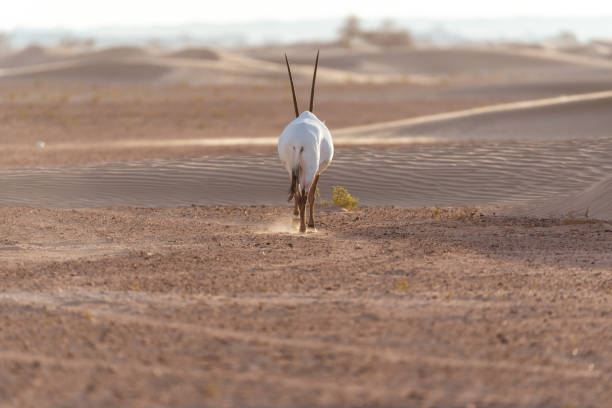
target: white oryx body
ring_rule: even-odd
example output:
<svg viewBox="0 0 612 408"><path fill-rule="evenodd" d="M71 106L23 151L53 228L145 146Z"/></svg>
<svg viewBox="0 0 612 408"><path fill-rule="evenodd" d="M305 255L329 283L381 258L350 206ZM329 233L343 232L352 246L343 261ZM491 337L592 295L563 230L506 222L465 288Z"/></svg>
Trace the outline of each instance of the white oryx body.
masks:
<svg viewBox="0 0 612 408"><path fill-rule="evenodd" d="M311 90L310 109L299 114L289 62L285 54L285 59L291 85L294 109L296 117L284 130L279 138L278 147L279 156L290 177L291 185L288 201L295 199L294 215L300 215L300 232L306 232L305 213L307 200L310 205L310 215L308 226L314 229L314 208L315 194L320 173L326 169L333 159L334 149L331 135L325 124L316 117L313 112L314 94L319 55L317 52Z"/></svg>
<svg viewBox="0 0 612 408"><path fill-rule="evenodd" d="M330 132L324 123L319 120L314 114L305 110L300 116L288 124L280 136L278 144L278 151L281 162L286 169L291 180L293 172L297 169L299 186L308 192L315 177L326 169L332 160L334 152L333 144Z"/></svg>

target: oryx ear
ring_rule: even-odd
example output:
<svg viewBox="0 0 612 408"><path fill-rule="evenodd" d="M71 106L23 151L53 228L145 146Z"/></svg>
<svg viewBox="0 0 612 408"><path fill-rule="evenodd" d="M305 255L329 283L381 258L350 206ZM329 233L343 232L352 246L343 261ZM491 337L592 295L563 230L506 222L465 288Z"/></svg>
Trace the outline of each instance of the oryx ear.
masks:
<svg viewBox="0 0 612 408"><path fill-rule="evenodd" d="M286 53L285 54L285 58L289 76L291 87L292 94L294 107L296 118L299 117L299 113L297 103L294 87L292 76L288 60Z"/></svg>
<svg viewBox="0 0 612 408"><path fill-rule="evenodd" d="M312 114L313 110L314 94L316 77L320 50L318 50L317 53L316 59L313 76L311 91L310 102L309 110Z"/></svg>

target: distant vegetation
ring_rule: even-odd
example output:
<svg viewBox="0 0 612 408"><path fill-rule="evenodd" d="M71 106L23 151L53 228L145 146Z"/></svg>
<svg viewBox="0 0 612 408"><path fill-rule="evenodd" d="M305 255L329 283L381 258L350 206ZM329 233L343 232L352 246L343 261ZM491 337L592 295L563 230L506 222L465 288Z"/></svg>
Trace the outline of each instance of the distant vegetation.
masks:
<svg viewBox="0 0 612 408"><path fill-rule="evenodd" d="M339 31L339 40L342 45L349 47L360 42L383 47L400 47L411 46L413 43L412 37L409 31L405 29L396 28L392 20L383 20L380 26L376 29L370 30L366 30L361 27L361 22L357 16L348 16Z"/></svg>
<svg viewBox="0 0 612 408"><path fill-rule="evenodd" d="M67 50L90 50L94 48L96 44L95 39L91 38L81 38L74 36L65 36L60 39L59 44L60 47Z"/></svg>

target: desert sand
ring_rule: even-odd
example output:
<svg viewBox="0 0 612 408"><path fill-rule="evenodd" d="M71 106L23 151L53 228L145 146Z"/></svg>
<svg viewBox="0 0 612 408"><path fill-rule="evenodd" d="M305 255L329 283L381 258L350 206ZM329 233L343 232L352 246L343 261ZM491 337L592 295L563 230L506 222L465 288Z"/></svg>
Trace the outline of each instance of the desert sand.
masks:
<svg viewBox="0 0 612 408"><path fill-rule="evenodd" d="M0 60L0 285L0 405L10 407L73 406L295 406L604 407L612 398L612 284L612 133L612 70L604 60L542 51L494 47L381 51L324 48L315 109L336 136L336 158L321 178L321 198L329 201L332 185L343 185L361 201L351 212L324 203L318 206L317 231L300 235L285 199L289 181L275 154L275 139L292 116L289 90L277 48L229 52L205 49L164 51L125 47L81 53L33 47ZM305 107L313 56L310 47L290 48L301 106Z"/></svg>
<svg viewBox="0 0 612 408"><path fill-rule="evenodd" d="M604 406L610 398L611 353L611 225L598 222L570 222L495 216L485 209L425 210L366 208L349 213L325 208L320 211L319 233L296 234L287 207L196 207L170 210L116 208L96 210L2 209L3 254L1 308L0 392L4 406L108 405L229 406L407 406L565 406Z"/></svg>

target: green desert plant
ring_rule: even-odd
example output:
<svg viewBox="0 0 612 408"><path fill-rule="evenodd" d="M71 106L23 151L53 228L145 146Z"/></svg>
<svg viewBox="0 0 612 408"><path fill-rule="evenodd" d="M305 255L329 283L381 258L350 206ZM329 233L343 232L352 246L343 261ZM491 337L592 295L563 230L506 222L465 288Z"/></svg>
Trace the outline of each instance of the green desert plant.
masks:
<svg viewBox="0 0 612 408"><path fill-rule="evenodd" d="M334 186L332 194L332 202L336 205L343 208L347 209L351 209L355 207L359 202L359 200L351 195L344 187L340 186Z"/></svg>

